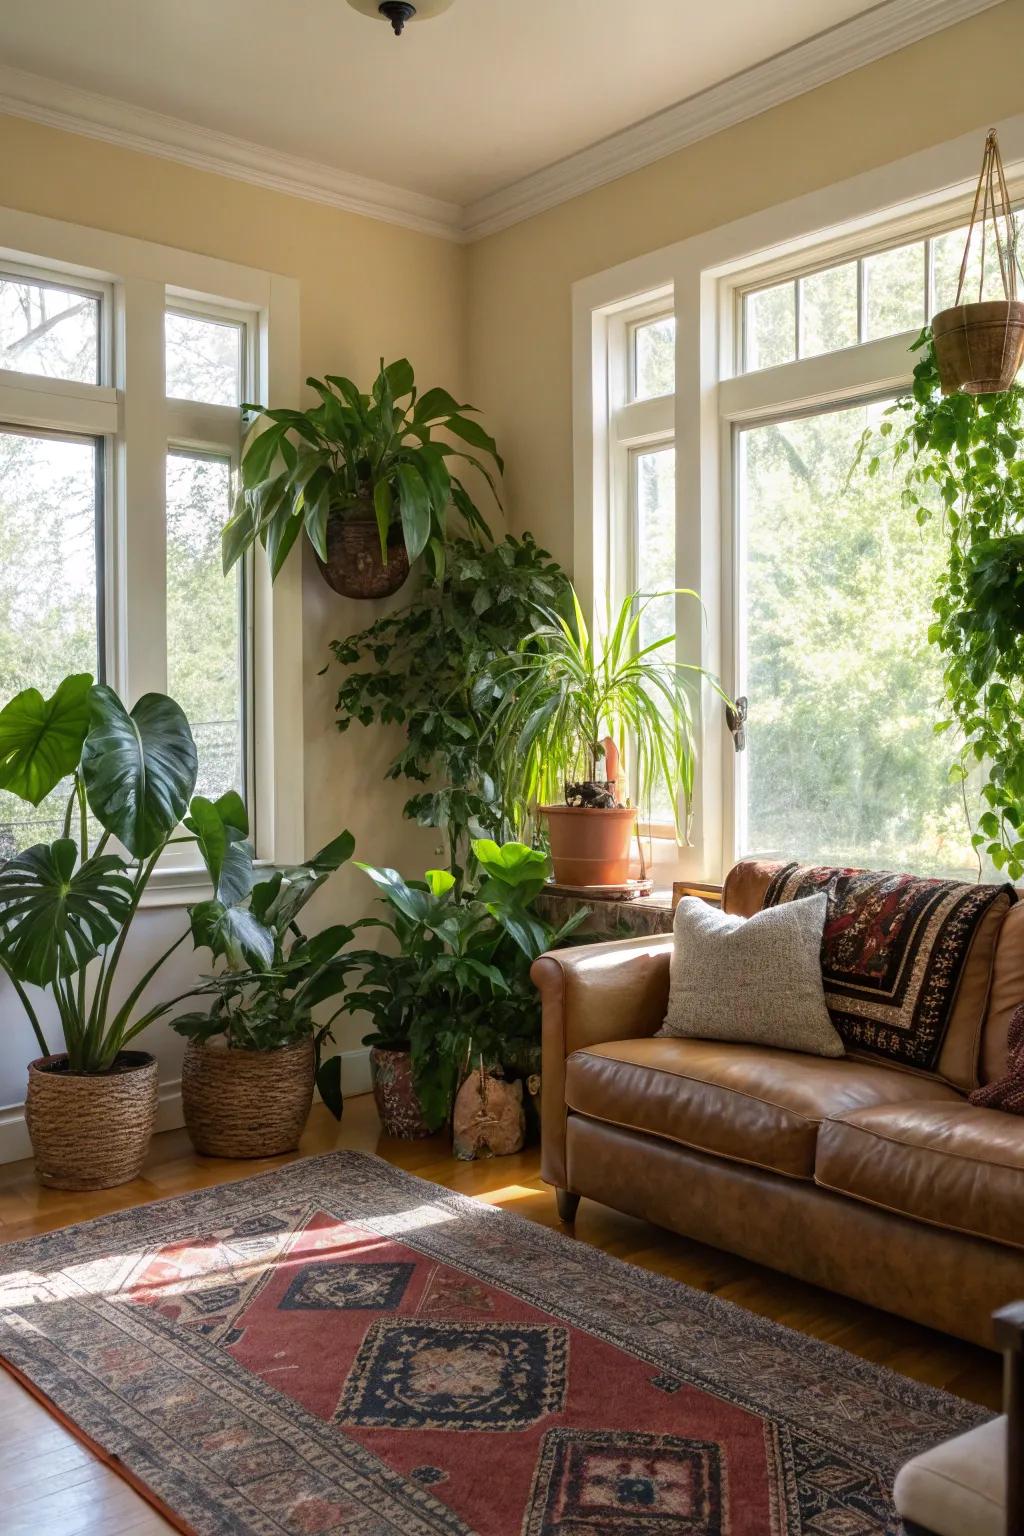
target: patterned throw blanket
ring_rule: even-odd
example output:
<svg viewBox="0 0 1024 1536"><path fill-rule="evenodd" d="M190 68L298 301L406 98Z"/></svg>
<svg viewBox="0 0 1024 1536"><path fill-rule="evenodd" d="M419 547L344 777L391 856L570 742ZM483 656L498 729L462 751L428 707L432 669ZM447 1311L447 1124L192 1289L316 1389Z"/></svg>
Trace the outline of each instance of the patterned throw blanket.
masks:
<svg viewBox="0 0 1024 1536"><path fill-rule="evenodd" d="M771 879L764 898L764 908L827 890L828 906L822 941L822 973L827 1005L835 1026L848 1048L924 1071L935 1071L950 1020L963 968L977 928L992 903L1009 892L1011 902L1017 899L1012 886L975 885L892 873L803 866L793 863L782 867Z"/></svg>

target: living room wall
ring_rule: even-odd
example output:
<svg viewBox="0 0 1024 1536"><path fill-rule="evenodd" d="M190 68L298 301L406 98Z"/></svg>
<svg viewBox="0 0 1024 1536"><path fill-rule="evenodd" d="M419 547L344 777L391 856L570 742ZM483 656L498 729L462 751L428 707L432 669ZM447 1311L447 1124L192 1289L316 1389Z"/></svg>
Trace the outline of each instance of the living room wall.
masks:
<svg viewBox="0 0 1024 1536"><path fill-rule="evenodd" d="M303 374L343 373L368 382L381 356L408 355L423 382L465 390L464 248L447 241L14 118L0 116L0 205L181 248L293 277L301 283L301 361ZM337 670L317 676L330 657L328 642L371 623L385 605L347 601L326 588L307 549L304 577L304 796L307 851L313 852L345 825L357 836L357 856L378 864L397 864L411 873L432 863L432 838L401 820L402 787L384 781L382 771L394 743L380 730L339 736L332 723ZM17 1004L0 988L5 1027L0 1036L0 1159L28 1151L16 1107L23 1096L26 1062L37 1052ZM324 922L358 916L370 906L369 883L361 872L346 867L320 897L316 915ZM146 1038L159 1057L165 1104L164 1123L176 1113L174 1094L182 1041L162 1027ZM141 914L139 971L150 949L159 953L183 914L165 908ZM176 990L196 970L191 958L181 954L163 982ZM351 1022L338 1033L342 1050L358 1047L361 1029Z"/></svg>
<svg viewBox="0 0 1024 1536"><path fill-rule="evenodd" d="M978 128L980 160L983 132L995 119L1019 112L1024 104L1020 68L1024 39L1024 2L1008 2L653 164L470 246L468 266L468 366L471 397L487 404L488 423L506 454L506 506L513 530L528 528L570 569L572 564L571 284L583 277Z"/></svg>

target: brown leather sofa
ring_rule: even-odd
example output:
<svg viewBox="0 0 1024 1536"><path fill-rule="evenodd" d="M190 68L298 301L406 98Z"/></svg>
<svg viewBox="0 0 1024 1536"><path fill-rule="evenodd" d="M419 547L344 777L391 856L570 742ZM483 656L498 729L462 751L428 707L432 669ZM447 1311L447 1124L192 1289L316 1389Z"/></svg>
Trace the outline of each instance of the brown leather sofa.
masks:
<svg viewBox="0 0 1024 1536"><path fill-rule="evenodd" d="M852 1055L838 1061L749 1045L654 1036L665 1016L672 940L669 934L549 952L532 967L543 1005L542 1176L556 1188L561 1217L571 1222L582 1195L849 1296L990 1347L992 1312L1024 1295L1024 1117L970 1105L964 1092L939 1079ZM947 1049L970 1054L976 1079L988 1083L1005 1071L1009 1019L1024 996L1024 906L1021 900L1000 919L987 945L973 947L956 996L957 1041L947 1036ZM745 860L729 873L723 893L724 910L748 916L759 910L772 867ZM973 993L978 1007L960 1006Z"/></svg>

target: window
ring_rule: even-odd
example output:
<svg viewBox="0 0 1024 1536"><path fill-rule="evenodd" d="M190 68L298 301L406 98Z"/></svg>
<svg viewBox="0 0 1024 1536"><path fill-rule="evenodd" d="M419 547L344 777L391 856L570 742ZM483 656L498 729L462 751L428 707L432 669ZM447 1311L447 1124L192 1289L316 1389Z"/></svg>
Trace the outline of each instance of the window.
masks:
<svg viewBox="0 0 1024 1536"><path fill-rule="evenodd" d="M675 319L673 315L633 326L632 331L632 388L631 395L634 400L644 400L673 394L675 386Z"/></svg>
<svg viewBox="0 0 1024 1536"><path fill-rule="evenodd" d="M130 704L147 691L167 691L181 703L193 727L199 755L198 792L213 797L235 788L246 798L258 859L294 862L304 856L302 795L301 574L297 561L273 586L254 561L224 579L219 535L231 508L240 450L240 403L268 398L298 404L298 287L293 281L122 237L0 208L0 250L20 253L0 268L0 700L30 685L48 693L70 671L87 671L111 683ZM66 799L59 790L34 813L0 793L0 856L60 833ZM194 851L185 844L169 849L152 900L199 900Z"/></svg>

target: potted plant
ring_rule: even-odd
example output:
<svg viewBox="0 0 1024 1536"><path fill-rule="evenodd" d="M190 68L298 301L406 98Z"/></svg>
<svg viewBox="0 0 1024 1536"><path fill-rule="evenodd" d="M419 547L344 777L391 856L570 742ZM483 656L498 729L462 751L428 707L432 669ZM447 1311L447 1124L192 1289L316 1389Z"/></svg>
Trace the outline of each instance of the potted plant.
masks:
<svg viewBox="0 0 1024 1536"><path fill-rule="evenodd" d="M997 135L993 128L987 136L954 305L933 315L931 324L936 360L944 395L962 390L970 394L987 394L1006 390L1013 384L1024 360L1024 303L1017 298L1016 234L1012 204L1006 182ZM970 247L977 225L982 245L978 298L976 302L963 302ZM985 248L990 226L1003 293L1002 299L984 300Z"/></svg>
<svg viewBox="0 0 1024 1536"><path fill-rule="evenodd" d="M491 471L477 453L504 469L493 439L446 390L437 387L419 394L410 362L402 359L382 367L367 396L348 378L336 376L306 380L320 397L319 405L304 411L242 407L270 425L251 432L241 458L241 485L233 514L222 534L225 573L258 540L267 551L273 581L303 530L312 544L325 579L338 593L355 598L379 598L398 590L408 575L410 564L425 552L436 579L444 572L446 512L452 503L472 531L486 531L486 524L460 479L450 472L449 461L458 460L479 470L498 496ZM439 430L459 443L435 437Z"/></svg>
<svg viewBox="0 0 1024 1536"><path fill-rule="evenodd" d="M315 892L351 855L355 841L346 830L303 866L277 870L243 894L231 930L211 921L207 903L191 909L194 942L228 964L208 980L203 992L214 997L209 1010L178 1015L170 1025L188 1041L182 1067L182 1098L186 1127L198 1153L233 1158L270 1157L296 1149L308 1118L315 1084L331 1113L340 1120L343 1108L339 1056L323 1056L332 1035L333 1017L315 1023L313 1010L345 990L345 963L339 956L354 934L346 925L332 925L309 939L298 926L298 915Z"/></svg>
<svg viewBox="0 0 1024 1536"><path fill-rule="evenodd" d="M123 997L115 990L134 918L161 856L186 813L205 858L213 847L232 845L234 883L244 876L247 845L238 827L245 811L236 795L215 804L193 795L198 755L181 707L163 694L146 694L128 711L113 690L80 673L66 678L48 700L33 688L18 694L0 712L0 786L36 807L63 782L69 790L61 837L32 847L0 864L0 961L28 1017L41 1053L29 1068L26 1116L40 1183L67 1189L102 1189L136 1177L149 1145L157 1104L157 1069L152 1055L128 1047L150 1024L170 1012L183 997L143 1007L142 994L187 935L187 928L145 969ZM46 994L60 1021L65 1050L51 1054L31 989ZM228 928L234 923L232 894L224 887L209 905L211 921Z"/></svg>
<svg viewBox="0 0 1024 1536"><path fill-rule="evenodd" d="M385 1127L392 1135L418 1135L438 1130L449 1122L455 1095L472 1068L525 1072L535 1069L540 1027L539 1003L528 974L534 958L568 937L588 915L584 908L556 931L531 910L551 868L545 853L519 844L477 839L472 848L480 878L473 888L458 889L450 871L430 870L422 881L405 881L396 871L361 865L376 884L390 913L375 923L396 941L397 957L374 951L350 952L346 960L361 978L344 1003L349 1012L368 1011L377 1026L363 1041L374 1049L375 1088Z"/></svg>
<svg viewBox="0 0 1024 1536"><path fill-rule="evenodd" d="M536 806L547 821L555 881L570 886L620 886L628 880L631 844L638 816L619 769L619 749L628 746L635 755L637 798L644 804L660 785L672 795L677 836L686 835L696 755L689 688L691 679L708 676L700 666L674 660L675 634L643 644L641 638L644 614L657 596L627 595L605 637L593 639L574 591L572 623L555 611L545 611L537 628L521 642L505 677L512 682L491 726L500 749L501 775L509 801L506 814L520 826ZM724 698L715 679L711 685Z"/></svg>

